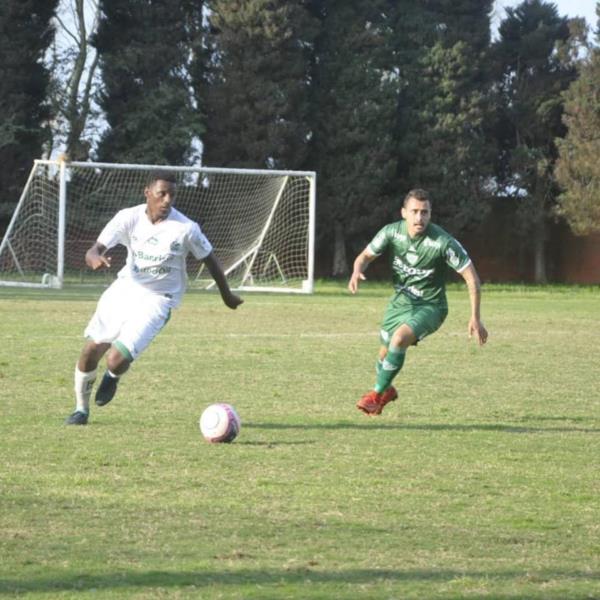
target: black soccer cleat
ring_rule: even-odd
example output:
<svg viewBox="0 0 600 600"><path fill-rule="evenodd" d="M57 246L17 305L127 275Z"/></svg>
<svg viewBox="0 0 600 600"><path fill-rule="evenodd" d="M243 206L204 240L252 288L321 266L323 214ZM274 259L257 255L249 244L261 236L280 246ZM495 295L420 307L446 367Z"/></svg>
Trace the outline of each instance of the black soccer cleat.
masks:
<svg viewBox="0 0 600 600"><path fill-rule="evenodd" d="M88 421L88 413L81 411L75 411L65 420L65 424L70 425L86 425Z"/></svg>
<svg viewBox="0 0 600 600"><path fill-rule="evenodd" d="M107 371L106 371L97 389L95 400L96 405L103 406L109 403L113 398L116 392L119 378L111 377Z"/></svg>

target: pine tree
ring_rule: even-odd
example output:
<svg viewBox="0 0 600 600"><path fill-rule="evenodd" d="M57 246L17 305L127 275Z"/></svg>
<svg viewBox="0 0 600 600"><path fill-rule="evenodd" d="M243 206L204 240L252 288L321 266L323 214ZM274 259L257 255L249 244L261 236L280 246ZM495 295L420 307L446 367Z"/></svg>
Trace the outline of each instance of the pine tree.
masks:
<svg viewBox="0 0 600 600"><path fill-rule="evenodd" d="M120 162L139 162L153 164L184 164L193 159L192 141L202 132L200 115L194 108L187 69L189 56L189 34L187 16L179 0L101 0L100 6L103 14L95 41L100 57L100 65L103 78L103 89L99 102L105 113L109 127L99 143L98 158L103 161Z"/></svg>
<svg viewBox="0 0 600 600"><path fill-rule="evenodd" d="M313 149L313 163L319 174L318 233L320 251L332 257L332 272L333 276L346 275L349 265L346 252L354 253L363 248L368 236L387 219L391 187L395 178L397 161L394 145L399 82L391 44L391 10L386 2L330 0L324 3L322 33L317 43L315 79L315 111Z"/></svg>
<svg viewBox="0 0 600 600"><path fill-rule="evenodd" d="M32 166L33 160L40 157L49 133L47 122L51 116L46 98L49 79L49 75L43 63L44 55L54 36L52 21L59 0L3 0L0 4L0 162L0 186L4 199L0 207L0 219L11 213Z"/></svg>
<svg viewBox="0 0 600 600"><path fill-rule="evenodd" d="M400 71L405 74L401 100L399 104L400 128L398 137L400 162L399 168L401 188L424 187L432 193L435 220L456 234L474 225L485 216L490 200L489 184L493 171L494 147L484 133L491 109L489 90L491 82L487 74L489 35L489 15L492 1L464 0L436 0L421 7L421 16L410 24L413 38L418 31L422 41L411 54L399 53L405 59ZM406 39L406 24L400 16L397 29L399 43Z"/></svg>
<svg viewBox="0 0 600 600"><path fill-rule="evenodd" d="M302 169L306 162L310 127L308 122L311 54L316 24L304 4L280 0L214 0L209 2L211 34L206 42L213 53L213 64L205 71L206 93L201 103L207 118L207 130L203 138L204 148L203 163L216 166Z"/></svg>

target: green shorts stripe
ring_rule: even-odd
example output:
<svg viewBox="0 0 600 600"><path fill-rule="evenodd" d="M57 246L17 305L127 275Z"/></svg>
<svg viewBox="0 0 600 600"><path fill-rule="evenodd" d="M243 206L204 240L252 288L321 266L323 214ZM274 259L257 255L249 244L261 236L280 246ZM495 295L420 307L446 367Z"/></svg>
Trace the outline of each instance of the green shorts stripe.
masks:
<svg viewBox="0 0 600 600"><path fill-rule="evenodd" d="M124 358L130 362L133 362L134 358L133 357L125 345L118 341L115 341L113 344L114 346Z"/></svg>

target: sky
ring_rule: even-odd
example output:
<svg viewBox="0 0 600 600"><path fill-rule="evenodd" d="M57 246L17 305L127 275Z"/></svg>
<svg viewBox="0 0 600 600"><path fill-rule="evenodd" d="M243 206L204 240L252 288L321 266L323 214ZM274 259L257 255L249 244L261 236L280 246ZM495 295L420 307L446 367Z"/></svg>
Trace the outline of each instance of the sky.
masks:
<svg viewBox="0 0 600 600"><path fill-rule="evenodd" d="M560 16L577 17L584 17L591 28L595 30L597 19L595 12L596 4L596 0L550 0L556 5ZM494 16L495 21L501 20L505 15L504 8L517 6L523 0L496 0L494 8Z"/></svg>

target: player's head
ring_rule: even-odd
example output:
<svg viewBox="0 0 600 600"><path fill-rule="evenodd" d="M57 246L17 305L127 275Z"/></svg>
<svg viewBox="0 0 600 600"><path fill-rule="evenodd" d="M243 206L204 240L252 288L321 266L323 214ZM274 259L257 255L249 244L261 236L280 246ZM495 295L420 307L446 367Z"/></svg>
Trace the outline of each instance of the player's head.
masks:
<svg viewBox="0 0 600 600"><path fill-rule="evenodd" d="M401 211L402 217L406 220L408 233L410 237L418 236L424 233L431 219L431 201L428 192L418 188L410 190L404 199L403 206Z"/></svg>
<svg viewBox="0 0 600 600"><path fill-rule="evenodd" d="M154 223L163 220L167 218L175 199L176 183L175 173L164 170L155 170L149 174L144 192L146 199L147 207L146 211L150 219Z"/></svg>
<svg viewBox="0 0 600 600"><path fill-rule="evenodd" d="M409 191L406 195L403 202L403 207L405 207L410 199L413 198L421 202L428 202L431 210L431 201L430 194L425 190L421 188L414 188Z"/></svg>
<svg viewBox="0 0 600 600"><path fill-rule="evenodd" d="M166 181L175 184L177 183L175 173L171 171L164 169L154 169L148 173L146 180L146 186L148 187L157 181Z"/></svg>

